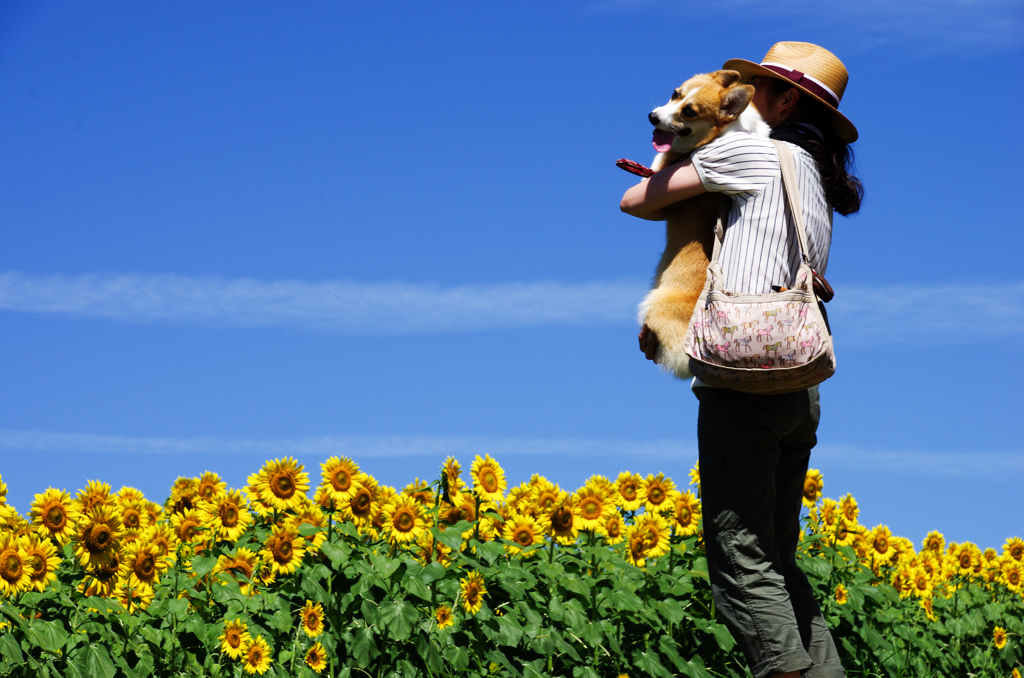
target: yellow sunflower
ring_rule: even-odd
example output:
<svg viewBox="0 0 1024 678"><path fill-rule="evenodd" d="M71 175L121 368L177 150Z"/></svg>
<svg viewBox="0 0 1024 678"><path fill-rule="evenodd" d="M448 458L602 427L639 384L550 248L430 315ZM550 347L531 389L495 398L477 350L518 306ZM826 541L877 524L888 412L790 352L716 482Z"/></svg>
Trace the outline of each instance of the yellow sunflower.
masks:
<svg viewBox="0 0 1024 678"><path fill-rule="evenodd" d="M445 459L442 468L442 475L447 493L451 496L462 491L465 484L461 478L461 466L457 460L450 456Z"/></svg>
<svg viewBox="0 0 1024 678"><path fill-rule="evenodd" d="M601 533L605 538L606 544L611 545L617 544L623 541L623 532L625 528L625 523L620 513L616 512L607 519L602 527Z"/></svg>
<svg viewBox="0 0 1024 678"><path fill-rule="evenodd" d="M575 496L576 502L575 510L579 521L579 528L585 530L598 530L605 521L616 511L616 507L610 495L605 493L601 487L596 485L587 485L577 491Z"/></svg>
<svg viewBox="0 0 1024 678"><path fill-rule="evenodd" d="M514 543L506 545L506 550L513 555L518 555L525 549L533 545L543 543L546 527L539 520L530 516L518 514L513 514L504 522L502 533L504 539ZM527 555L532 555L537 552L534 551Z"/></svg>
<svg viewBox="0 0 1024 678"><path fill-rule="evenodd" d="M996 649L1003 649L1007 643L1007 630L1000 626L995 626L993 632L993 643Z"/></svg>
<svg viewBox="0 0 1024 678"><path fill-rule="evenodd" d="M931 597L925 598L920 601L921 607L925 611L926 615L930 621L936 621L937 617L934 612L933 605L933 601Z"/></svg>
<svg viewBox="0 0 1024 678"><path fill-rule="evenodd" d="M469 492L463 492L452 496L454 503L450 504L443 501L440 506L439 522L443 525L454 525L461 521L466 521L471 523L477 521L476 500ZM468 537L472 533L472 529L465 531L464 536Z"/></svg>
<svg viewBox="0 0 1024 678"><path fill-rule="evenodd" d="M248 478L249 484L255 488L263 502L280 511L297 508L309 489L309 479L302 466L292 457L267 462L264 466L261 473Z"/></svg>
<svg viewBox="0 0 1024 678"><path fill-rule="evenodd" d="M699 459L693 467L689 472L690 484L696 486L698 493L700 492L700 487L701 481L699 467Z"/></svg>
<svg viewBox="0 0 1024 678"><path fill-rule="evenodd" d="M1024 540L1018 537L1007 538L1002 550L1003 554L1018 562L1024 562Z"/></svg>
<svg viewBox="0 0 1024 678"><path fill-rule="evenodd" d="M301 507L287 522L298 531L302 525L309 525L316 528L322 529L310 537L309 545L309 549L313 551L317 550L326 539L326 534L327 522L326 518L318 506L311 504Z"/></svg>
<svg viewBox="0 0 1024 678"><path fill-rule="evenodd" d="M171 521L177 538L180 542L185 543L196 544L201 542L205 539L204 522L199 510L195 508L189 508L172 514Z"/></svg>
<svg viewBox="0 0 1024 678"><path fill-rule="evenodd" d="M76 504L72 502L68 493L51 487L41 494L37 494L31 506L29 515L32 523L41 534L61 544L66 544L71 538L74 533L74 525L79 515Z"/></svg>
<svg viewBox="0 0 1024 678"><path fill-rule="evenodd" d="M473 492L482 499L497 502L503 499L506 486L504 472L498 463L487 454L483 459L478 455L472 465L471 474L473 481Z"/></svg>
<svg viewBox="0 0 1024 678"><path fill-rule="evenodd" d="M219 495L225 492L227 486L216 473L207 471L197 480L196 495L199 501L203 501L212 502Z"/></svg>
<svg viewBox="0 0 1024 678"><path fill-rule="evenodd" d="M74 553L82 567L98 567L109 563L123 533L121 520L119 512L115 506L96 505L88 511L82 514L76 524L73 539L75 543Z"/></svg>
<svg viewBox="0 0 1024 678"><path fill-rule="evenodd" d="M124 502L147 501L144 495L144 493L136 488L128 486L123 486L115 495L115 500L123 506Z"/></svg>
<svg viewBox="0 0 1024 678"><path fill-rule="evenodd" d="M481 609L483 598L487 593L482 575L477 572L469 572L468 575L460 580L460 586L463 603L463 609L468 613L474 615Z"/></svg>
<svg viewBox="0 0 1024 678"><path fill-rule="evenodd" d="M121 557L121 565L119 569L119 576L131 586L136 587L142 586L155 587L161 575L168 569L170 564L168 560L160 556L160 546L138 541L125 547Z"/></svg>
<svg viewBox="0 0 1024 678"><path fill-rule="evenodd" d="M627 471L623 471L618 477L615 483L618 495L617 502L620 508L629 511L637 511L646 499L643 480L639 474L631 474Z"/></svg>
<svg viewBox="0 0 1024 678"><path fill-rule="evenodd" d="M321 465L322 471L322 486L334 501L337 507L351 499L355 489L355 481L360 472L357 463L346 457L332 456Z"/></svg>
<svg viewBox="0 0 1024 678"><path fill-rule="evenodd" d="M436 625L439 630L447 628L454 625L454 617L452 609L446 605L442 605L437 607L434 613L434 618Z"/></svg>
<svg viewBox="0 0 1024 678"><path fill-rule="evenodd" d="M427 507L432 507L434 503L434 495L428 483L417 478L403 489L403 493L412 497L422 506Z"/></svg>
<svg viewBox="0 0 1024 678"><path fill-rule="evenodd" d="M104 506L111 500L110 493L111 489L109 484L91 480L87 481L86 488L79 490L76 496L76 501L78 505L78 511L83 514L89 512L93 507L100 506Z"/></svg>
<svg viewBox="0 0 1024 678"><path fill-rule="evenodd" d="M648 540L648 536L645 530L639 529L637 525L630 525L625 528L624 537L626 544L625 552L626 560L630 563L638 567L644 567L650 547Z"/></svg>
<svg viewBox="0 0 1024 678"><path fill-rule="evenodd" d="M883 525L879 525L872 529L868 537L870 548L869 556L877 564L884 564L888 563L892 560L896 553L891 532L887 526Z"/></svg>
<svg viewBox="0 0 1024 678"><path fill-rule="evenodd" d="M913 567L910 572L911 578L911 590L914 595L919 598L931 598L933 594L933 581L926 570L921 567Z"/></svg>
<svg viewBox="0 0 1024 678"><path fill-rule="evenodd" d="M246 672L250 674L258 674L262 675L268 671L272 662L273 649L267 643L262 636L256 636L251 642L244 655L243 660L243 667Z"/></svg>
<svg viewBox="0 0 1024 678"><path fill-rule="evenodd" d="M615 496L617 492L617 486L607 478L601 475L594 475L586 480L584 487L594 488L605 496L613 501L613 505L618 506L615 502Z"/></svg>
<svg viewBox="0 0 1024 678"><path fill-rule="evenodd" d="M1012 591L1016 592L1024 590L1024 564L1009 558L1004 558L999 577L999 580Z"/></svg>
<svg viewBox="0 0 1024 678"><path fill-rule="evenodd" d="M236 660L245 655L252 641L250 634L247 630L247 626L239 617L232 621L225 620L223 633L217 638L221 641L221 650L231 658Z"/></svg>
<svg viewBox="0 0 1024 678"><path fill-rule="evenodd" d="M129 532L140 532L149 526L148 502L145 500L126 500L120 502L123 529Z"/></svg>
<svg viewBox="0 0 1024 678"><path fill-rule="evenodd" d="M682 536L690 536L697 533L702 515L700 502L690 489L678 494L673 503L676 534Z"/></svg>
<svg viewBox="0 0 1024 678"><path fill-rule="evenodd" d="M976 569L980 571L981 561L981 553L979 548L974 544L970 542L966 542L960 545L954 555L956 563L958 574L965 576L970 576L974 574Z"/></svg>
<svg viewBox="0 0 1024 678"><path fill-rule="evenodd" d="M805 477L803 493L803 504L809 508L815 506L823 490L823 479L820 471L813 469L808 469Z"/></svg>
<svg viewBox="0 0 1024 678"><path fill-rule="evenodd" d="M198 487L198 482L195 478L183 477L178 477L172 487L171 492L165 505L172 512L181 512L187 509L195 508L198 501L197 495Z"/></svg>
<svg viewBox="0 0 1024 678"><path fill-rule="evenodd" d="M321 673L327 666L328 662L326 651L319 641L308 649L305 658L305 664L317 674Z"/></svg>
<svg viewBox="0 0 1024 678"><path fill-rule="evenodd" d="M172 563L177 559L176 552L178 546L180 542L172 526L164 522L160 522L149 527L141 533L140 540L156 546L159 550L160 557L167 559Z"/></svg>
<svg viewBox="0 0 1024 678"><path fill-rule="evenodd" d="M261 555L241 546L234 555L220 555L214 570L215 574L230 578L238 583L243 595L248 595L250 590L250 583L259 581L257 574L264 565Z"/></svg>
<svg viewBox="0 0 1024 678"><path fill-rule="evenodd" d="M830 498L824 498L819 513L819 518L822 532L833 533L841 517L839 504Z"/></svg>
<svg viewBox="0 0 1024 678"><path fill-rule="evenodd" d="M292 527L286 526L282 527L274 527L272 535L265 542L263 551L268 557L268 561L275 574L288 574L296 570L301 564L305 551L305 542Z"/></svg>
<svg viewBox="0 0 1024 678"><path fill-rule="evenodd" d="M637 518L635 525L638 534L643 534L647 542L646 557L657 557L668 553L670 546L670 527L668 521L660 515L653 513L645 514Z"/></svg>
<svg viewBox="0 0 1024 678"><path fill-rule="evenodd" d="M323 609L321 603L307 600L300 613L300 625L302 629L308 637L314 638L322 634L325 630Z"/></svg>
<svg viewBox="0 0 1024 678"><path fill-rule="evenodd" d="M344 504L340 506L343 518L354 523L361 528L370 526L374 516L378 509L376 498L378 487L376 481L366 474L360 473L355 482L355 489L352 493L352 497Z"/></svg>
<svg viewBox="0 0 1024 678"><path fill-rule="evenodd" d="M243 494L240 490L234 489L215 493L211 500L199 502L200 518L204 526L215 532L219 541L236 542L251 525L253 521Z"/></svg>
<svg viewBox="0 0 1024 678"><path fill-rule="evenodd" d="M560 543L566 545L574 544L578 537L580 520L577 515L575 499L566 494L564 499L553 508L548 517L548 522L552 535Z"/></svg>
<svg viewBox="0 0 1024 678"><path fill-rule="evenodd" d="M78 587L79 591L88 596L94 596L109 597L114 595L120 569L120 554L114 551L107 562L88 569L85 577Z"/></svg>
<svg viewBox="0 0 1024 678"><path fill-rule="evenodd" d="M842 517L849 525L856 525L859 514L859 509L857 501L850 493L841 498L839 504Z"/></svg>
<svg viewBox="0 0 1024 678"><path fill-rule="evenodd" d="M1018 668L1014 667L1011 673L1011 678L1022 678L1021 674Z"/></svg>
<svg viewBox="0 0 1024 678"><path fill-rule="evenodd" d="M834 593L834 598L838 605L842 605L847 603L849 599L848 589L841 583L836 586Z"/></svg>
<svg viewBox="0 0 1024 678"><path fill-rule="evenodd" d="M21 538L29 570L29 574L32 588L39 592L43 592L49 584L56 580L56 572L61 563L61 559L56 548L50 540L38 534L32 533Z"/></svg>
<svg viewBox="0 0 1024 678"><path fill-rule="evenodd" d="M383 508L383 528L389 542L393 544L402 544L414 541L427 529L427 522L422 515L421 511L422 507L415 497L405 494L394 496Z"/></svg>
<svg viewBox="0 0 1024 678"><path fill-rule="evenodd" d="M922 543L922 550L930 552L936 555L940 555L944 552L945 546L944 536L940 533L936 531L930 531Z"/></svg>
<svg viewBox="0 0 1024 678"><path fill-rule="evenodd" d="M664 510L671 510L675 497L678 493L672 480L665 477L662 472L657 475L649 474L644 482L644 491L645 497L644 506L647 513L657 513Z"/></svg>
<svg viewBox="0 0 1024 678"><path fill-rule="evenodd" d="M505 504L508 509L513 512L523 514L527 513L530 507L533 494L532 489L526 482L510 489Z"/></svg>
<svg viewBox="0 0 1024 678"><path fill-rule="evenodd" d="M4 531L0 533L0 596L7 597L29 590L33 584L32 580L33 564L26 552L24 541L12 532Z"/></svg>

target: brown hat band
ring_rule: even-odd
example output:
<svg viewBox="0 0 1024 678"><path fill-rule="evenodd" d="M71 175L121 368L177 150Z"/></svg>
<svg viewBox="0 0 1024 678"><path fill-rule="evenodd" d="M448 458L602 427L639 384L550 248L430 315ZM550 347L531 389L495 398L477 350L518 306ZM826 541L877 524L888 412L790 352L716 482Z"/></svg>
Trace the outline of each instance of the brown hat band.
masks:
<svg viewBox="0 0 1024 678"><path fill-rule="evenodd" d="M778 74L784 78L792 82L801 86L830 104L833 108L838 109L839 103L839 99L834 92L823 83L809 75L797 70L788 68L781 65L768 62L761 62L761 66Z"/></svg>

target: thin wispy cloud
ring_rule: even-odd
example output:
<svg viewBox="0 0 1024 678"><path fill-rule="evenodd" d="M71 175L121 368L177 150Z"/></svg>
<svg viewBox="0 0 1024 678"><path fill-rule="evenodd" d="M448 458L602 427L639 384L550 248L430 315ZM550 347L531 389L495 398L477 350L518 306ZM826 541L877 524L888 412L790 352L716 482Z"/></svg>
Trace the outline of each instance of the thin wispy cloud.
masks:
<svg viewBox="0 0 1024 678"><path fill-rule="evenodd" d="M199 323L226 326L284 326L352 332L418 333L539 326L553 324L589 324L627 321L634 315L636 303L645 294L642 282L624 281L571 284L547 282L449 286L397 282L362 283L340 280L323 282L236 280L169 275L151 276L135 275L31 276L11 272L0 274L0 310L135 322Z"/></svg>
<svg viewBox="0 0 1024 678"><path fill-rule="evenodd" d="M886 46L911 47L921 55L967 48L994 50L1017 48L1024 42L1024 17L1019 0L906 0L899 2L884 0L835 0L825 3L815 0L783 0L767 3L757 0L722 0L712 5L698 6L691 3L683 5L665 0L598 0L589 6L594 11L654 11L663 16L676 15L691 19L696 15L726 17L732 22L762 23L770 19L785 20L792 30L824 32L846 38L844 53L873 50Z"/></svg>
<svg viewBox="0 0 1024 678"><path fill-rule="evenodd" d="M633 320L637 304L647 290L641 281L599 281L587 283L525 282L490 285L446 286L397 282L383 283L275 281L135 275L32 276L11 272L0 274L0 310L139 323L177 323L232 327L285 327L353 333L374 332L403 333L446 332L566 325L630 324ZM835 334L842 339L909 338L924 342L971 342L983 337L1000 337L1024 331L1024 282L991 287L975 286L842 286L828 309Z"/></svg>
<svg viewBox="0 0 1024 678"><path fill-rule="evenodd" d="M642 458L689 465L698 456L695 441L672 439L643 440L440 435L346 435L275 439L198 437L190 438L152 438L84 433L66 433L32 430L0 430L0 452L39 454L68 453L89 454L245 456L265 459L290 456L324 460L333 455L346 456L354 459L420 457L442 460L449 455L465 460L488 454L498 460L519 456L543 455L561 459ZM973 477L1024 473L1024 453L992 451L943 452L873 449L850 445L824 445L817 446L814 454L815 464L838 468L865 469L953 477L969 474Z"/></svg>

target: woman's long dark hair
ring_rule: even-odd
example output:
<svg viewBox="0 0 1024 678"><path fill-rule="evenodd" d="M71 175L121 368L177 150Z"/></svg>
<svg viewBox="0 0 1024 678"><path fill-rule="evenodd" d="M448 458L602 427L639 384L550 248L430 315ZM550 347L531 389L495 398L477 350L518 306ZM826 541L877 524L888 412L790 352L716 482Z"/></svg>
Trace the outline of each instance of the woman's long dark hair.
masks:
<svg viewBox="0 0 1024 678"><path fill-rule="evenodd" d="M815 126L824 135L824 143L812 134L801 134L792 139L786 136L785 140L796 143L806 150L816 161L826 199L839 214L846 216L859 211L864 193L863 184L854 174L854 154L850 145L839 137L832 125L832 114L825 106L801 92L797 110L788 122L776 129L780 131L790 123L807 123ZM792 88L791 84L773 77L766 94L770 102Z"/></svg>

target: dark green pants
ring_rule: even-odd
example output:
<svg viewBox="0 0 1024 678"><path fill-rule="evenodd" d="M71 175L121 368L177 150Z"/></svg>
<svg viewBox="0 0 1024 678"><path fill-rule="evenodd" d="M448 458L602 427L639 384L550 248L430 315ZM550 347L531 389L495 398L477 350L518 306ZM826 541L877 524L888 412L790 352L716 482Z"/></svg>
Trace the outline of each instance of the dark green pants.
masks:
<svg viewBox="0 0 1024 678"><path fill-rule="evenodd" d="M713 595L718 612L744 652L755 678L796 671L818 678L845 676L834 644L808 581L795 562L803 487L811 449L815 444L820 411L817 388L784 395L755 395L721 388L694 388L699 400L698 437L705 540Z"/></svg>

